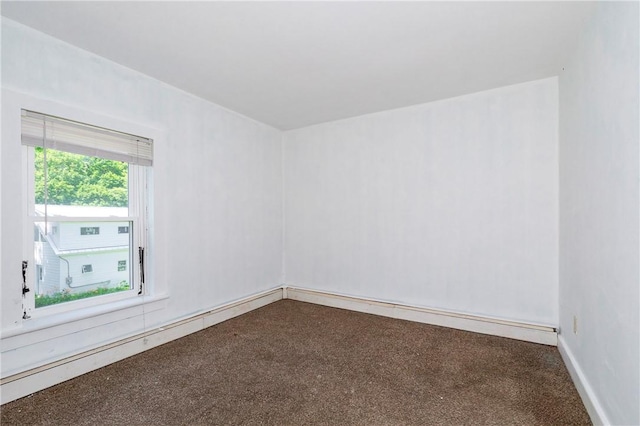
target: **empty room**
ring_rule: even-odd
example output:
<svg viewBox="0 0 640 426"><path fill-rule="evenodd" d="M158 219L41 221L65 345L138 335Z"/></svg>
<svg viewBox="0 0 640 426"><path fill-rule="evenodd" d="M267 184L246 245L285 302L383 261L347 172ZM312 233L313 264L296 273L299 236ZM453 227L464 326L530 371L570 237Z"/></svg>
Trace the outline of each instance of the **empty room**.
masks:
<svg viewBox="0 0 640 426"><path fill-rule="evenodd" d="M1 1L0 278L0 423L5 424L351 424L355 425L504 424L640 424L640 3L634 2L136 2Z"/></svg>

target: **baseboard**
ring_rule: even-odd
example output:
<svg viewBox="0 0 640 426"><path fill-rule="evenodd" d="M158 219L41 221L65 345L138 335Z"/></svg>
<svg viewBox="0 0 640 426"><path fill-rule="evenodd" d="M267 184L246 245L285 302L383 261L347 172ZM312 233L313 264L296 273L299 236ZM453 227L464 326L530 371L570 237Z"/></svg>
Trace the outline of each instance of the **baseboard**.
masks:
<svg viewBox="0 0 640 426"><path fill-rule="evenodd" d="M553 346L557 346L557 333L554 327L511 321L426 308L368 299L294 287L285 287L284 298L378 315L468 331L505 337Z"/></svg>
<svg viewBox="0 0 640 426"><path fill-rule="evenodd" d="M608 425L612 424L609 420L602 406L598 400L584 373L562 335L558 336L558 349L580 396L593 424L596 425Z"/></svg>
<svg viewBox="0 0 640 426"><path fill-rule="evenodd" d="M251 311L284 298L400 319L493 335L549 345L558 345L556 329L546 326L529 324L413 306L342 295L294 287L285 286L245 298L125 339L4 378L0 379L0 403L6 403L129 357ZM575 378L572 372L576 384L580 379Z"/></svg>
<svg viewBox="0 0 640 426"><path fill-rule="evenodd" d="M282 299L282 288L277 288L229 303L179 321L91 350L7 377L0 380L0 403L3 404L31 394L57 384L153 348L243 314Z"/></svg>

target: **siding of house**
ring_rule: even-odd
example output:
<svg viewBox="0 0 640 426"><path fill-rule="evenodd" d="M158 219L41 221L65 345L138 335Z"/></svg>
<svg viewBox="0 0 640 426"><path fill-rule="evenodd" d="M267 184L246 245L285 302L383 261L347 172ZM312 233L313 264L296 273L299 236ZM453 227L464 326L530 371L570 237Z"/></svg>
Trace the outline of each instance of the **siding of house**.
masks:
<svg viewBox="0 0 640 426"><path fill-rule="evenodd" d="M103 222L99 223L93 222L67 222L58 224L59 233L58 246L59 250L74 250L124 246L129 245L129 233L118 234L118 226L129 226L129 222ZM81 235L81 227L99 227L99 234L95 235Z"/></svg>
<svg viewBox="0 0 640 426"><path fill-rule="evenodd" d="M43 241L42 246L42 251L43 255L42 258L43 278L42 282L40 282L37 288L37 294L49 294L57 292L61 290L60 283L64 283L64 277L60 282L60 278L63 274L66 278L66 267L61 269L60 260L49 243ZM39 276L35 278L38 280Z"/></svg>
<svg viewBox="0 0 640 426"><path fill-rule="evenodd" d="M65 259L69 261L70 267L70 274L73 280L69 287L70 292L82 292L101 287L114 287L119 285L123 281L130 283L129 272L131 266L129 256L128 249L120 249L118 250L102 252L81 253L74 255L65 256ZM59 280L61 287L67 287L65 284L66 272L65 268L61 268L59 276ZM126 271L118 271L118 261L126 260ZM83 273L82 270L83 265L91 265L92 271Z"/></svg>
<svg viewBox="0 0 640 426"><path fill-rule="evenodd" d="M36 275L37 294L50 294L62 291L73 293L85 292L100 287L115 287L124 281L130 283L131 256L129 252L129 243L130 233L119 233L119 227L126 226L132 231L130 222L49 222L47 225L48 233L41 244L40 259L36 262L44 269L42 283ZM99 234L93 235L82 235L82 227L99 227ZM119 261L126 261L126 268L122 271L118 270ZM83 270L84 265L91 265L91 272ZM40 223L39 229L44 230L44 224ZM67 277L71 277L71 283L67 283Z"/></svg>

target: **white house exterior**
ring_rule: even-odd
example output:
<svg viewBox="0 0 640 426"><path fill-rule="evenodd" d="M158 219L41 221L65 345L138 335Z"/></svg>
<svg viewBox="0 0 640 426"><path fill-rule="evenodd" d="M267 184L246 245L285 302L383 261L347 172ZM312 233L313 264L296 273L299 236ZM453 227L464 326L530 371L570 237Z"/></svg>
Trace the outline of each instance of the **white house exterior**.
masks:
<svg viewBox="0 0 640 426"><path fill-rule="evenodd" d="M60 292L79 293L99 288L117 287L124 283L130 284L131 257L130 246L131 225L129 221L107 221L99 219L88 221L90 217L110 218L127 217L127 208L75 206L63 206L47 205L46 221L36 222L34 233L35 243L36 283L36 295L49 295ZM35 214L45 216L44 206L37 205ZM80 218L77 222L69 218ZM63 221L55 217L67 219Z"/></svg>

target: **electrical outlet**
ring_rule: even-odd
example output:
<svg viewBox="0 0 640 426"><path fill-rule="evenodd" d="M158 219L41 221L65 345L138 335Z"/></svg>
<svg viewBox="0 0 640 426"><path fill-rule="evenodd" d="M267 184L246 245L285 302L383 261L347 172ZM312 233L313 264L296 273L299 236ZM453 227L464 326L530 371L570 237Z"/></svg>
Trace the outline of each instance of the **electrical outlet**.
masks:
<svg viewBox="0 0 640 426"><path fill-rule="evenodd" d="M577 316L574 315L573 318L573 333L576 334L577 334L578 325L578 321Z"/></svg>

